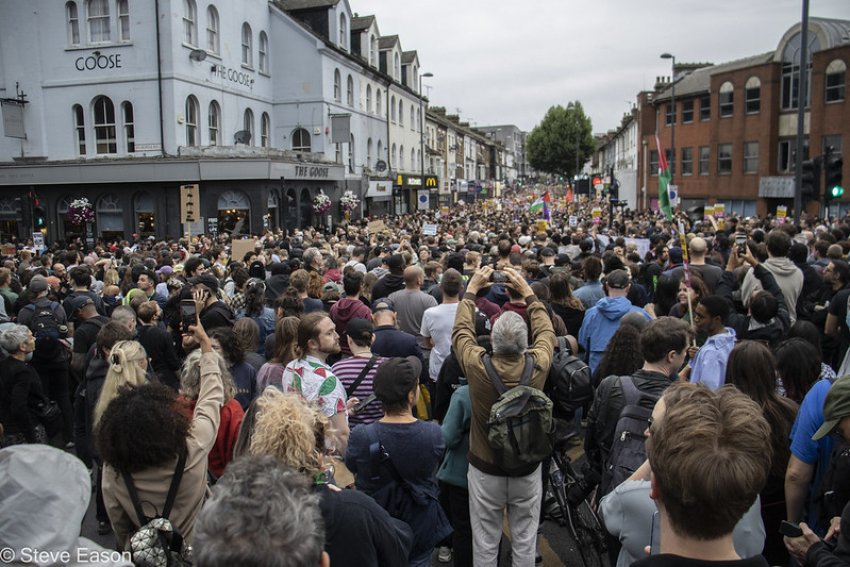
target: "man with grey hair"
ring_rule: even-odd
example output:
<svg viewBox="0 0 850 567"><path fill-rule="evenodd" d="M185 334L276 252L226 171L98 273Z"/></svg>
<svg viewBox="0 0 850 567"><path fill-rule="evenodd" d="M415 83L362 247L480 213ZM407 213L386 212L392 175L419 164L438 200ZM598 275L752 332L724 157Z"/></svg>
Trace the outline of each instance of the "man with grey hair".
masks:
<svg viewBox="0 0 850 567"><path fill-rule="evenodd" d="M205 504L197 520L194 537L194 561L200 567L222 567L236 565L247 567L327 567L330 563L328 554L324 550L324 529L318 496L312 493L303 474L288 468L278 462L273 456L243 457L231 463L214 488L213 495Z"/></svg>
<svg viewBox="0 0 850 567"><path fill-rule="evenodd" d="M475 301L477 292L489 284L494 270L488 265L475 272L458 307L452 337L452 344L464 375L468 380L472 403L470 434L468 484L475 565L496 565L504 512L507 507L514 566L532 566L535 562L535 546L542 492L540 463L529 465L528 469L509 474L499 466L488 441L488 420L491 407L499 398L499 393L489 377L483 362L485 351L476 341L475 324ZM519 384L525 365L525 353L534 361L530 386L542 390L550 370L556 337L547 310L521 275L513 267L504 267L508 282L527 301L532 343L529 348L528 328L524 319L516 313L506 311L494 324L491 335L493 351L491 360L496 372L508 389Z"/></svg>

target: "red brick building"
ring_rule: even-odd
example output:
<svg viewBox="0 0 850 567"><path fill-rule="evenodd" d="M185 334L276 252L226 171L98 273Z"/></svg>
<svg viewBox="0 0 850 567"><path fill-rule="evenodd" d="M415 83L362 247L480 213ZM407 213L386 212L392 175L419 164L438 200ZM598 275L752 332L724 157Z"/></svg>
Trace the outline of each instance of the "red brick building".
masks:
<svg viewBox="0 0 850 567"><path fill-rule="evenodd" d="M638 178L645 186L650 205L656 207L658 158L656 130L673 169L673 181L678 187L683 208L725 202L727 211L747 215L773 213L778 205L793 205L797 122L797 82L800 76L799 55L801 25L797 24L785 33L775 51L717 65L701 64L676 65L673 82L660 82L653 93L641 93L638 98L638 119L643 151L638 166ZM850 152L850 106L847 69L850 64L850 20L811 18L809 24L809 58L811 65L805 120L804 160L822 154L828 145L848 159ZM832 203L832 215L850 210L850 195ZM673 119L675 123L675 158L670 154ZM812 200L806 209L813 213L819 212L819 204ZM675 86L675 113L671 102ZM846 158L843 173L850 173Z"/></svg>

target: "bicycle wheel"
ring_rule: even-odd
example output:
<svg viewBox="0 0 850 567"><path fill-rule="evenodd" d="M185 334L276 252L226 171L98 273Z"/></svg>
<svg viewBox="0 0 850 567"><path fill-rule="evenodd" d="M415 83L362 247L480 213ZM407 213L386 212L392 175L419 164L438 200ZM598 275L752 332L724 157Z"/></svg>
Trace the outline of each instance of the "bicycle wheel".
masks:
<svg viewBox="0 0 850 567"><path fill-rule="evenodd" d="M582 501L576 506L570 506L568 518L571 531L574 535L576 543L585 567L605 567L606 548L604 535L598 518L586 501Z"/></svg>

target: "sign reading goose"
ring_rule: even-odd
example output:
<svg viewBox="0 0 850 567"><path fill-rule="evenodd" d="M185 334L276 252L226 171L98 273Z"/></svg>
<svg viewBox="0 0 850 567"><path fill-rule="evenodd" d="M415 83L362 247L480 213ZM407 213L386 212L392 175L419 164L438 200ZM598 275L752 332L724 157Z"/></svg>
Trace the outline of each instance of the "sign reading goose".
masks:
<svg viewBox="0 0 850 567"><path fill-rule="evenodd" d="M413 175L397 174L395 185L404 188L423 188L435 190L437 190L439 186L438 176L428 175L423 176L417 175Z"/></svg>

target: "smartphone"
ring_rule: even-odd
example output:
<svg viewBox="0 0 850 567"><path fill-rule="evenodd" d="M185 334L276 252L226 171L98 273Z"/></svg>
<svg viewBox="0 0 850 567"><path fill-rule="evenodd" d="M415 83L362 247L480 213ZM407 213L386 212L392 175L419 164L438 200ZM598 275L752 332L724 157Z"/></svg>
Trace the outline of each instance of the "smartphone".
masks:
<svg viewBox="0 0 850 567"><path fill-rule="evenodd" d="M189 325L195 325L197 320L195 301L187 298L180 301L180 309L181 319L183 327L183 331L187 333Z"/></svg>
<svg viewBox="0 0 850 567"><path fill-rule="evenodd" d="M746 254L747 236L745 233L736 233L735 238L735 244L737 247L739 256L742 256Z"/></svg>
<svg viewBox="0 0 850 567"><path fill-rule="evenodd" d="M784 536L791 537L799 537L803 535L803 532L799 525L794 523L783 520L780 526L779 533Z"/></svg>
<svg viewBox="0 0 850 567"><path fill-rule="evenodd" d="M359 412L372 403L376 400L376 395L373 393L364 399L359 401L353 408L354 412Z"/></svg>
<svg viewBox="0 0 850 567"><path fill-rule="evenodd" d="M651 528L650 555L658 555L661 551L661 545L660 547L661 536L660 515L658 511L655 511L652 517Z"/></svg>

